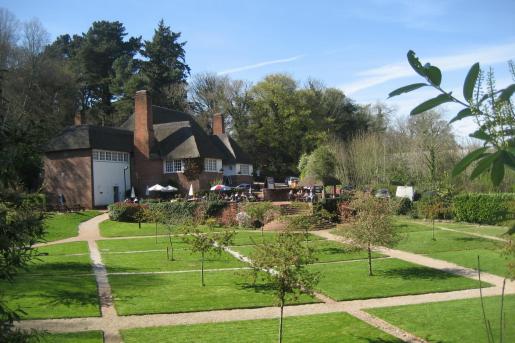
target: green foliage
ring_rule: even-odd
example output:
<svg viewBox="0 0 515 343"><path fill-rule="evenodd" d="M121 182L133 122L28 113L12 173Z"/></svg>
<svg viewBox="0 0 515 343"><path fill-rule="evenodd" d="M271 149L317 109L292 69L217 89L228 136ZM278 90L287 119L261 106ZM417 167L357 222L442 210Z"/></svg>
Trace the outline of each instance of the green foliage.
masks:
<svg viewBox="0 0 515 343"><path fill-rule="evenodd" d="M367 249L368 253L369 267L369 275L372 276L372 264L371 249L373 245L386 246L390 246L396 243L399 239L398 233L394 228L391 221L393 209L392 202L388 199L381 199L365 193L359 193L354 200L351 201L350 205L356 212L356 216L354 221L350 228L346 231L349 237L359 246Z"/></svg>
<svg viewBox="0 0 515 343"><path fill-rule="evenodd" d="M277 235L276 241L259 244L251 255L253 275L255 281L259 275L263 275L262 271L267 271L264 275L271 285L277 298L278 305L281 310L279 328L279 342L282 342L283 322L283 309L285 302L286 296L291 294L296 300L301 293L309 294L313 294L313 290L318 281L318 274L307 270L305 266L315 261L310 247L303 244L301 235L286 231Z"/></svg>
<svg viewBox="0 0 515 343"><path fill-rule="evenodd" d="M144 48L140 54L147 59L142 62L142 74L154 104L179 110L185 109L186 97L186 79L190 72L190 68L185 61L185 52L184 47L187 42L178 42L182 34L174 32L161 20L155 30L151 41L145 41L143 45Z"/></svg>
<svg viewBox="0 0 515 343"><path fill-rule="evenodd" d="M255 164L259 166L264 175L273 175L277 177L284 177L298 174L297 165L302 154L311 152L333 135L343 140L347 140L355 134L361 131L366 131L373 125L374 119L366 110L357 106L339 90L325 87L314 81L309 81L306 87L300 87L298 82L284 74L273 74L267 76L248 91L241 94L240 99L245 103L244 110L237 110L238 115L232 117L237 140L248 153L254 158Z"/></svg>
<svg viewBox="0 0 515 343"><path fill-rule="evenodd" d="M108 205L108 210L110 219L114 221L131 222L138 222L138 219L142 217L145 208L148 208L149 205L126 203L118 202L120 203L116 203Z"/></svg>
<svg viewBox="0 0 515 343"><path fill-rule="evenodd" d="M513 205L515 201L515 193L497 193L495 194L465 194L454 197L453 202L453 208L454 218L456 221L460 221L483 224L495 224L502 220L506 219L506 216L509 215L510 209L513 209Z"/></svg>
<svg viewBox="0 0 515 343"><path fill-rule="evenodd" d="M450 122L473 116L479 128L471 137L484 141L484 146L473 151L463 158L461 162L456 165L453 171L453 175L459 174L474 163L475 165L470 177L474 179L483 174L489 173L492 184L497 187L505 177L505 168L515 169L515 110L511 98L515 91L515 84L510 85L504 89L496 90L493 72L490 70L487 75L486 89L482 88L483 77L479 63L475 63L470 69L463 84L463 96L466 101L461 101L449 92L444 91L440 86L441 78L441 73L439 69L429 64L422 65L412 50L407 53L408 62L416 72L427 80L429 84L420 84L405 86L390 93L390 97L415 90L426 85L434 86L441 94L417 106L411 111L411 115L415 115L431 109L445 103L452 102L459 104L465 107ZM515 71L510 60L512 77L515 81Z"/></svg>
<svg viewBox="0 0 515 343"><path fill-rule="evenodd" d="M201 158L192 158L184 160L184 172L183 172L187 179L191 181L194 180L198 179L199 175L202 173L203 169L203 159Z"/></svg>
<svg viewBox="0 0 515 343"><path fill-rule="evenodd" d="M408 198L401 198L398 202L396 211L398 215L406 215L410 213L413 207L413 202Z"/></svg>
<svg viewBox="0 0 515 343"><path fill-rule="evenodd" d="M191 252L196 252L201 254L201 282L202 286L205 286L204 275L204 264L205 254L211 252L220 255L224 250L224 248L232 244L235 233L234 231L227 230L217 231L213 231L213 227L208 231L203 232L195 228L190 228L183 237L184 242L190 245Z"/></svg>
<svg viewBox="0 0 515 343"><path fill-rule="evenodd" d="M314 181L321 181L324 185L331 184L335 184L336 181L335 176L336 163L334 154L327 146L323 145L316 148L311 154L302 156L299 162L299 170L303 179L310 178L314 179Z"/></svg>
<svg viewBox="0 0 515 343"><path fill-rule="evenodd" d="M191 223L195 217L196 210L199 204L194 202L178 201L173 202L164 202L152 204L149 204L149 209L153 212L158 211L162 214L164 222L170 225L174 225Z"/></svg>
<svg viewBox="0 0 515 343"><path fill-rule="evenodd" d="M243 208L244 212L250 216L251 222L255 223L257 227L261 227L267 223L272 220L278 215L279 211L271 202L250 202L245 204Z"/></svg>
<svg viewBox="0 0 515 343"><path fill-rule="evenodd" d="M24 194L12 189L0 188L0 282L6 280L11 284L20 269L26 268L32 259L37 256L37 252L31 247L40 240L44 234L43 217L43 208L39 202L40 197L36 194ZM0 341L11 342L27 342L28 335L15 328L13 324L23 312L21 309L11 310L3 300L4 292L0 290Z"/></svg>

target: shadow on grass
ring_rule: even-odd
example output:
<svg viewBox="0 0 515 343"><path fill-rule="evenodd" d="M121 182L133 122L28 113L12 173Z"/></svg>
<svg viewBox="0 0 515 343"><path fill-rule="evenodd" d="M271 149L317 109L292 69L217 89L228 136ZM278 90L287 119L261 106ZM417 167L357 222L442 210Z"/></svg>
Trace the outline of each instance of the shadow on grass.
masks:
<svg viewBox="0 0 515 343"><path fill-rule="evenodd" d="M365 342L372 343L395 343L402 342L402 340L394 338L388 339L376 338L372 338L357 336L356 337Z"/></svg>
<svg viewBox="0 0 515 343"><path fill-rule="evenodd" d="M440 271L436 269L421 267L408 267L404 268L396 268L378 272L379 275L391 278L400 278L406 280L417 280L415 279L424 280L443 280L447 279L458 278L455 275L448 273Z"/></svg>
<svg viewBox="0 0 515 343"><path fill-rule="evenodd" d="M27 267L25 271L19 275L31 276L29 275L34 274L43 274L41 277L53 275L59 275L68 274L72 275L76 273L79 274L93 273L91 264L82 262L54 262L50 263L42 261L40 262L35 262Z"/></svg>
<svg viewBox="0 0 515 343"><path fill-rule="evenodd" d="M349 248L345 248L329 247L325 247L327 248L316 249L315 253L324 253L330 255L334 255L350 253L359 251L361 249L354 248L356 249Z"/></svg>

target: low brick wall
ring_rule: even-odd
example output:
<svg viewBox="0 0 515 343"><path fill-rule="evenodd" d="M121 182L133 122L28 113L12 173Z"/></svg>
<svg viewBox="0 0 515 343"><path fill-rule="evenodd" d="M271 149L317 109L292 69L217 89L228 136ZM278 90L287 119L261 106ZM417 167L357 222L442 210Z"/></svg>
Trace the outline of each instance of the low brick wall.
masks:
<svg viewBox="0 0 515 343"><path fill-rule="evenodd" d="M288 195L290 191L290 188L270 189L264 188L263 191L263 200L266 201L288 201Z"/></svg>

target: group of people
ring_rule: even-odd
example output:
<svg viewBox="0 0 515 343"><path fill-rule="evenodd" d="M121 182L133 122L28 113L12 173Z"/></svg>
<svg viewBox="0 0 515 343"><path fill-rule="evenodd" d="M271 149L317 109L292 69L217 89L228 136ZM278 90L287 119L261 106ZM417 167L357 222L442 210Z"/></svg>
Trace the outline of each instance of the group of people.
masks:
<svg viewBox="0 0 515 343"><path fill-rule="evenodd" d="M317 201L317 196L313 188L309 187L310 188L297 189L299 190L290 189L288 196L288 199L291 201L313 202Z"/></svg>
<svg viewBox="0 0 515 343"><path fill-rule="evenodd" d="M228 193L226 192L222 193L218 193L218 198L221 200L235 202L253 201L257 201L257 197L252 193L249 193L241 191L242 192L236 192ZM207 195L206 195L202 198L207 199Z"/></svg>

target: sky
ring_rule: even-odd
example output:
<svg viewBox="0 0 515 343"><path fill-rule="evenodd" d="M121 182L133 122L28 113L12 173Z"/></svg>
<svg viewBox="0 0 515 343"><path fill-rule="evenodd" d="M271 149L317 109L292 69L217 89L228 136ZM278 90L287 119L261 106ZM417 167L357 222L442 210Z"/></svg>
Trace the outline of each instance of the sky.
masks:
<svg viewBox="0 0 515 343"><path fill-rule="evenodd" d="M270 73L288 73L301 83L310 78L321 80L326 86L340 88L349 97L360 104L382 102L395 108L399 117L407 116L412 108L421 102L439 94L434 90L426 88L388 100L388 93L397 88L412 83L424 81L407 65L406 52L413 49L424 63L428 62L439 67L443 72L442 88L461 96L462 83L472 63L480 62L482 69L493 67L499 89L514 82L508 72L507 61L515 58L515 0L383 0L298 1L283 0L191 1L75 0L57 1L0 0L0 6L8 9L21 21L38 18L50 34L51 41L61 34L79 34L87 31L93 21L100 20L120 21L124 24L129 35L150 39L159 20L163 19L186 43L186 60L193 73L212 72L233 78L257 82ZM460 121L453 125L454 132L462 138L475 129L472 121ZM443 108L445 117L450 120L459 110L459 106L448 105Z"/></svg>

